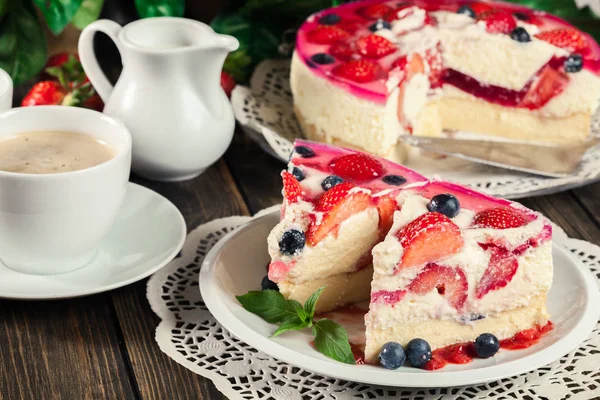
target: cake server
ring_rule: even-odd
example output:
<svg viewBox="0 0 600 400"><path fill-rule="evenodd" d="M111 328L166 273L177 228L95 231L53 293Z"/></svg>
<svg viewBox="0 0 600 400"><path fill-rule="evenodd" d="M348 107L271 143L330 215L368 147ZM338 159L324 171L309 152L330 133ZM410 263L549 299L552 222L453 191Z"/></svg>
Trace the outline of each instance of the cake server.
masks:
<svg viewBox="0 0 600 400"><path fill-rule="evenodd" d="M572 145L546 145L527 142L512 142L445 138L412 136L399 136L404 143L432 152L455 157L502 168L550 177L558 178L569 176L576 171L586 151L600 143L600 137L593 137L584 142Z"/></svg>

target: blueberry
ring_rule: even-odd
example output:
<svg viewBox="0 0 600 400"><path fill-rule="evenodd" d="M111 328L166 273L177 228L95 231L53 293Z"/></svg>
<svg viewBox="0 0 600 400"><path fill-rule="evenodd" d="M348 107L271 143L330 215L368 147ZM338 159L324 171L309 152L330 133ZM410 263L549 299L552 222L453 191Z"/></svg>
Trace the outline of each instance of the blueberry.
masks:
<svg viewBox="0 0 600 400"><path fill-rule="evenodd" d="M488 358L494 355L499 351L500 345L497 337L492 334L488 333L483 333L476 338L475 343L475 350L478 356L482 358Z"/></svg>
<svg viewBox="0 0 600 400"><path fill-rule="evenodd" d="M305 235L303 232L295 229L291 229L283 233L281 240L279 242L279 248L282 253L288 255L294 255L304 248L306 240Z"/></svg>
<svg viewBox="0 0 600 400"><path fill-rule="evenodd" d="M339 184L343 182L343 179L339 177L334 175L331 175L327 177L322 181L321 186L324 191L326 191Z"/></svg>
<svg viewBox="0 0 600 400"><path fill-rule="evenodd" d="M567 58L564 63L564 68L566 72L571 73L580 72L583 67L583 59L581 55L576 53L575 53L573 54L572 54L568 57Z"/></svg>
<svg viewBox="0 0 600 400"><path fill-rule="evenodd" d="M312 56L311 59L314 63L322 65L331 64L335 62L335 60L331 55L324 53L317 53Z"/></svg>
<svg viewBox="0 0 600 400"><path fill-rule="evenodd" d="M404 177L397 175L387 175L382 178L383 182L390 185L399 186L405 183L406 183L406 179Z"/></svg>
<svg viewBox="0 0 600 400"><path fill-rule="evenodd" d="M391 27L390 23L384 20L380 19L378 19L375 23L370 26L369 29L374 32L384 29L391 29Z"/></svg>
<svg viewBox="0 0 600 400"><path fill-rule="evenodd" d="M296 146L295 148L295 152L299 154L302 158L310 158L315 157L316 154L315 154L313 150L308 147L304 146Z"/></svg>
<svg viewBox="0 0 600 400"><path fill-rule="evenodd" d="M274 290L279 291L278 285L274 282L269 279L268 276L269 275L265 275L261 282L261 290Z"/></svg>
<svg viewBox="0 0 600 400"><path fill-rule="evenodd" d="M388 342L383 345L379 354L379 359L380 365L387 369L396 369L400 367L405 363L406 357L405 352L403 348L399 343L395 342Z"/></svg>
<svg viewBox="0 0 600 400"><path fill-rule="evenodd" d="M515 12L514 11L513 16L519 20L523 21L527 21L530 20L530 16L528 14L521 12Z"/></svg>
<svg viewBox="0 0 600 400"><path fill-rule="evenodd" d="M305 179L305 175L303 171L299 168L297 167L293 167L292 174L299 182Z"/></svg>
<svg viewBox="0 0 600 400"><path fill-rule="evenodd" d="M454 217L459 213L460 209L460 205L458 199L454 196L450 194L440 194L431 198L430 202L427 205L427 209L431 212L438 212L450 218Z"/></svg>
<svg viewBox="0 0 600 400"><path fill-rule="evenodd" d="M431 359L431 350L430 346L426 340L418 338L410 340L407 345L406 350L406 354L407 358L414 367L421 368Z"/></svg>
<svg viewBox="0 0 600 400"><path fill-rule="evenodd" d="M530 36L526 30L522 27L516 27L510 34L511 39L515 40L515 41L523 43L530 42L531 40Z"/></svg>
<svg viewBox="0 0 600 400"><path fill-rule="evenodd" d="M319 24L326 25L333 25L341 21L341 20L340 16L334 13L331 13L326 15L319 18L318 20Z"/></svg>
<svg viewBox="0 0 600 400"><path fill-rule="evenodd" d="M457 11L458 14L463 14L467 15L472 18L476 18L476 14L472 8L466 5L462 5Z"/></svg>

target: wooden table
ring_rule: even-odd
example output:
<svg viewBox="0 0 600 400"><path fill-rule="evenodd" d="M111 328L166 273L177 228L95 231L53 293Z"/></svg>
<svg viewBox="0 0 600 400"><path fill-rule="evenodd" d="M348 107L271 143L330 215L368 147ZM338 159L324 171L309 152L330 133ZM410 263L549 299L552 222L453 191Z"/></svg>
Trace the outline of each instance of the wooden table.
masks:
<svg viewBox="0 0 600 400"><path fill-rule="evenodd" d="M0 300L0 399L219 399L223 397L209 380L192 373L163 354L154 340L155 329L159 320L151 310L146 299L146 280L105 293L77 299L50 301L18 301ZM198 178L182 183L154 183L132 176L133 181L148 187L170 199L183 213L189 230L215 218L233 215L251 214L281 201L279 172L285 165L266 154L242 132L238 131L230 148L224 157ZM600 183L564 193L521 200L523 204L546 215L563 228L569 236L600 244Z"/></svg>

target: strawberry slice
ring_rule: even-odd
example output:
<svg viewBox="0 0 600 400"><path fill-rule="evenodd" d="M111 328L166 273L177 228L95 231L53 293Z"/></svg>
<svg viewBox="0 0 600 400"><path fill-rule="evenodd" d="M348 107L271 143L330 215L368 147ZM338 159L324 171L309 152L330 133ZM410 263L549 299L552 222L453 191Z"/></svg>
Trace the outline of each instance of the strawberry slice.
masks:
<svg viewBox="0 0 600 400"><path fill-rule="evenodd" d="M316 29L312 31L307 34L307 40L310 42L320 44L332 44L339 41L345 39L351 35L347 31L336 26L325 25L319 25Z"/></svg>
<svg viewBox="0 0 600 400"><path fill-rule="evenodd" d="M364 17L371 19L377 19L384 18L389 12L393 10L392 7L382 4L377 3L367 6L358 9L358 14Z"/></svg>
<svg viewBox="0 0 600 400"><path fill-rule="evenodd" d="M471 3L473 4L469 4L470 8L474 11L476 16L479 16L486 13L491 11L495 9L491 5L484 3Z"/></svg>
<svg viewBox="0 0 600 400"><path fill-rule="evenodd" d="M506 286L512 279L518 268L518 261L516 256L505 248L492 245L486 245L480 244L481 248L488 249L491 253L490 261L487 268L477 286L475 291L477 298L481 298L489 292Z"/></svg>
<svg viewBox="0 0 600 400"><path fill-rule="evenodd" d="M379 35L372 34L365 37L360 38L357 42L357 48L359 53L364 56L369 58L376 59L383 57L396 51L397 47L393 43L387 39Z"/></svg>
<svg viewBox="0 0 600 400"><path fill-rule="evenodd" d="M344 182L335 186L322 194L314 200L315 210L319 212L328 212L337 204L347 196L349 191L355 186L348 182Z"/></svg>
<svg viewBox="0 0 600 400"><path fill-rule="evenodd" d="M536 34L535 37L539 39L547 42L555 46L572 51L580 51L586 48L586 41L579 31L569 28L559 28L547 31Z"/></svg>
<svg viewBox="0 0 600 400"><path fill-rule="evenodd" d="M309 226L306 233L307 244L314 246L317 244L331 233L336 233L340 224L348 218L372 206L372 203L369 195L363 192L357 192L350 195L346 192L346 196L342 198L334 198L327 200L322 200L321 205L317 204L316 209L323 208L329 210L323 216L320 223L312 222ZM330 193L343 184L339 184L323 194L330 196Z"/></svg>
<svg viewBox="0 0 600 400"><path fill-rule="evenodd" d="M485 13L478 17L478 20L485 22L486 26L486 31L490 33L503 34L508 34L516 28L516 21L514 17L511 13L505 11L499 10L492 10Z"/></svg>
<svg viewBox="0 0 600 400"><path fill-rule="evenodd" d="M460 251L464 245L464 241L459 227L452 222L447 216L437 212L429 212L420 216L399 230L396 235L404 250L399 268L405 268L424 264L436 261L444 257L450 256Z"/></svg>
<svg viewBox="0 0 600 400"><path fill-rule="evenodd" d="M569 81L569 77L565 73L553 69L550 65L546 65L535 79L519 105L531 109L537 109L543 106L554 97L564 91L565 88Z"/></svg>
<svg viewBox="0 0 600 400"><path fill-rule="evenodd" d="M500 207L485 210L478 213L473 220L471 226L473 228L489 228L500 229L517 228L526 224L527 222L523 214L520 212L511 208Z"/></svg>
<svg viewBox="0 0 600 400"><path fill-rule="evenodd" d="M384 18L387 22L392 22L399 19L398 14L398 12L411 6L412 5L406 4L405 5L401 5L398 7L390 11Z"/></svg>
<svg viewBox="0 0 600 400"><path fill-rule="evenodd" d="M332 70L333 74L339 77L359 83L364 83L373 81L385 77L385 73L381 67L375 62L368 60L351 60L339 65Z"/></svg>
<svg viewBox="0 0 600 400"><path fill-rule="evenodd" d="M385 237L391 228L393 224L393 219L394 213L398 207L396 200L391 196L382 196L377 198L377 206L379 214L379 227L381 240Z"/></svg>
<svg viewBox="0 0 600 400"><path fill-rule="evenodd" d="M435 289L440 295L444 296L450 305L460 311L467 299L468 283L464 272L459 268L454 268L432 264L427 265L415 278L408 286L408 291L418 294L424 295Z"/></svg>
<svg viewBox="0 0 600 400"><path fill-rule="evenodd" d="M330 162L329 167L334 174L346 180L352 180L361 182L370 181L383 175L385 170L382 164L375 158L366 154L360 153L354 153L335 158Z"/></svg>
<svg viewBox="0 0 600 400"><path fill-rule="evenodd" d="M296 178L290 173L284 170L281 175L283 182L283 195L285 199L288 203L294 203L298 202L302 195L302 189L300 184Z"/></svg>
<svg viewBox="0 0 600 400"><path fill-rule="evenodd" d="M360 29L364 28L365 23L364 20L353 19L351 20L344 20L340 22L337 26L347 32L351 34L354 33Z"/></svg>
<svg viewBox="0 0 600 400"><path fill-rule="evenodd" d="M342 61L347 61L353 58L353 56L356 52L355 46L351 43L343 42L338 42L330 47L329 54L335 58Z"/></svg>

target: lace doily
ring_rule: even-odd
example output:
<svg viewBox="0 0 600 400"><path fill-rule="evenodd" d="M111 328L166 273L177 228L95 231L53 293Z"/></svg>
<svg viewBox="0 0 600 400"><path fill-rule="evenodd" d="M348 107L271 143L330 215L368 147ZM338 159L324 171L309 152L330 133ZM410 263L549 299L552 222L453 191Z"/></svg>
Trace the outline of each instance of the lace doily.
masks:
<svg viewBox="0 0 600 400"><path fill-rule="evenodd" d="M203 259L218 240L237 227L249 221L252 217L235 216L212 221L197 228L188 235L180 258L175 259L148 281L147 296L152 309L162 320L156 330L156 340L163 352L188 369L212 380L218 389L232 400L237 399L307 400L318 399L377 399L381 398L438 400L457 399L521 398L534 399L582 399L600 398L600 321L589 338L577 349L547 366L518 376L484 384L453 388L423 389L405 389L366 385L320 376L277 360L252 348L232 335L219 325L203 303L199 289L198 278ZM569 239L561 229L555 226L553 235L556 242L564 245L596 275L600 289L600 247L581 240ZM271 208L256 214L260 216L275 210Z"/></svg>
<svg viewBox="0 0 600 400"><path fill-rule="evenodd" d="M258 65L250 81L250 87L236 86L231 99L235 115L246 133L261 145L264 150L275 157L287 162L295 138L302 137L302 131L293 111L292 95L289 86L289 68L290 64L288 60L267 60ZM507 170L450 157L433 161L425 157L413 157L405 164L426 176L438 175L443 179L458 182L499 197L516 198L552 193L584 185L600 179L600 145L587 152L576 175L564 178L546 178ZM600 135L600 108L592 121L592 131L594 135Z"/></svg>

